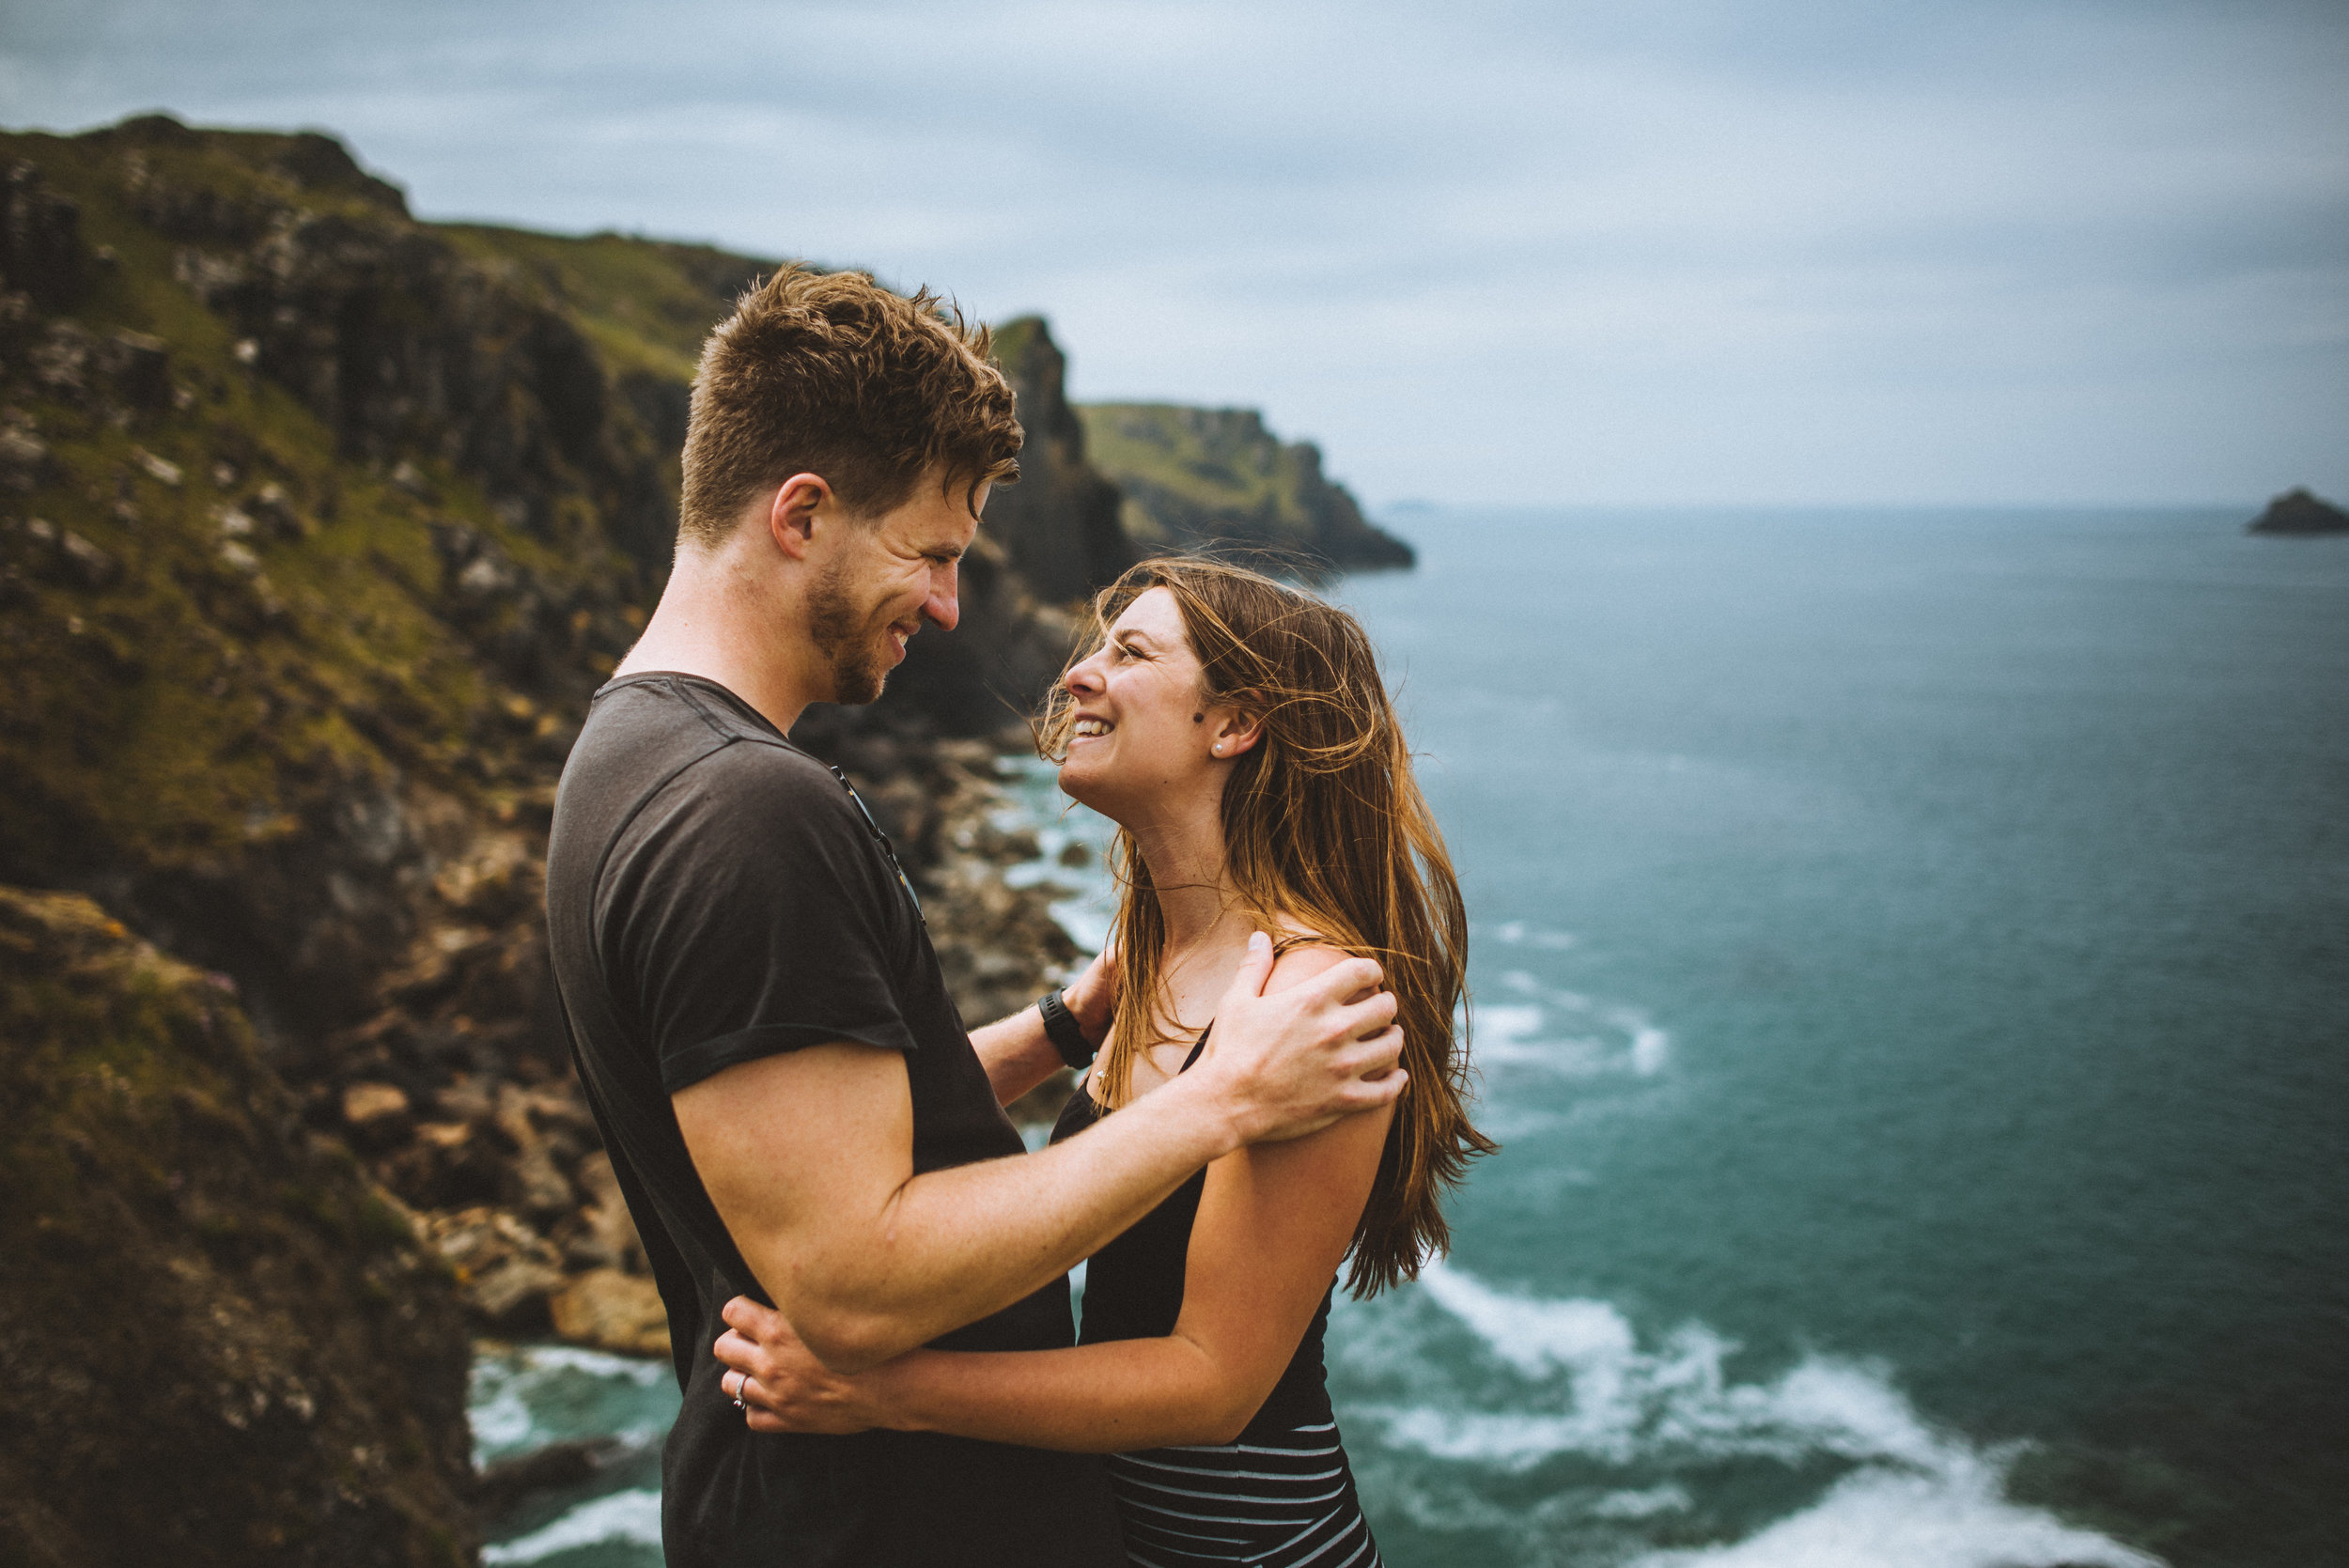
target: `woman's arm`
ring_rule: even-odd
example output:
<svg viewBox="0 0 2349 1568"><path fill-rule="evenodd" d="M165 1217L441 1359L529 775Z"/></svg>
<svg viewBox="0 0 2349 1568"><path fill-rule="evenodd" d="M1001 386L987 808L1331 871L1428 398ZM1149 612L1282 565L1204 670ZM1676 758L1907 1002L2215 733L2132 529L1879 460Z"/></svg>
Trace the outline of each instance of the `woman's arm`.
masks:
<svg viewBox="0 0 2349 1568"><path fill-rule="evenodd" d="M972 1032L970 1037L1000 1105L1008 1106L1066 1064L1046 1033L1037 1007L1032 1004L1015 1015ZM1108 954L1099 955L1064 989L1064 1001L1089 1040L1097 1044L1107 1033L1114 1002L1117 973Z"/></svg>
<svg viewBox="0 0 2349 1568"><path fill-rule="evenodd" d="M724 1312L734 1329L717 1343L718 1358L754 1379L745 1394L754 1431L850 1431L875 1425L930 1430L1030 1446L1094 1452L1232 1440L1259 1408L1285 1368L1349 1245L1377 1171L1392 1108L1346 1118L1304 1139L1244 1148L1211 1164L1188 1253L1184 1304L1172 1335L1050 1351L994 1353L917 1351L853 1378L836 1377L799 1348L778 1314L739 1298ZM1268 991L1320 972L1344 955L1315 948L1285 955Z"/></svg>

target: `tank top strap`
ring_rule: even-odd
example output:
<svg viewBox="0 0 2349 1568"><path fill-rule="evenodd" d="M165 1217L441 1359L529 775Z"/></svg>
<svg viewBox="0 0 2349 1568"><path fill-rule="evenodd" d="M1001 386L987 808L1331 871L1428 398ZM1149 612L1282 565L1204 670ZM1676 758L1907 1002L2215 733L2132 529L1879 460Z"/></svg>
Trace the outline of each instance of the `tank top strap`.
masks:
<svg viewBox="0 0 2349 1568"><path fill-rule="evenodd" d="M1198 1061L1204 1050L1213 1028L1212 1019L1208 1026L1205 1029L1179 1069L1177 1075L1188 1070Z"/></svg>

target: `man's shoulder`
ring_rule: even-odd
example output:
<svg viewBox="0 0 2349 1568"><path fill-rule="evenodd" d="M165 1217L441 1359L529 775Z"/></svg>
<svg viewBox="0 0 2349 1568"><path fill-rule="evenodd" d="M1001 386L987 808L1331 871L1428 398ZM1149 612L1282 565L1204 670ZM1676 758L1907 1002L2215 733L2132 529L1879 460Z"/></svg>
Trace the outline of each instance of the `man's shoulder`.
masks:
<svg viewBox="0 0 2349 1568"><path fill-rule="evenodd" d="M625 677L599 691L565 770L567 784L573 776L630 776L649 785L691 768L698 785L735 783L771 789L838 790L828 768L754 716L723 687L701 677L663 673Z"/></svg>
<svg viewBox="0 0 2349 1568"><path fill-rule="evenodd" d="M853 828L853 806L828 768L765 724L742 714L723 689L692 677L648 675L630 678L600 691L567 763L555 806L553 858L584 852L600 862L601 848L661 824L664 837L701 827L723 827L729 835L760 829L825 834Z"/></svg>

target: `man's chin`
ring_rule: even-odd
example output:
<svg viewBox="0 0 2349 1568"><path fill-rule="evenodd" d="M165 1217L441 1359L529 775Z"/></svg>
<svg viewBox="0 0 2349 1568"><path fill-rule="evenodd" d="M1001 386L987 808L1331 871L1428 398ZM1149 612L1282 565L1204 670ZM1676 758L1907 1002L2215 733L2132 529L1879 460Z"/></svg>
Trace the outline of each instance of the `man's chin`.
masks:
<svg viewBox="0 0 2349 1568"><path fill-rule="evenodd" d="M879 700L884 690L889 669L878 661L834 667L834 693L830 700L843 706L864 706Z"/></svg>

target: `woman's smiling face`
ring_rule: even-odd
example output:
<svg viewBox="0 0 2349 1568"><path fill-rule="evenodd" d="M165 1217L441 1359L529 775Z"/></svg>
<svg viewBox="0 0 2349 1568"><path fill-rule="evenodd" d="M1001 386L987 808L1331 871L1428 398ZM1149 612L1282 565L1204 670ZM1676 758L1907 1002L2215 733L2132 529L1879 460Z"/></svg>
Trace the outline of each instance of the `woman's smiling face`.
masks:
<svg viewBox="0 0 2349 1568"><path fill-rule="evenodd" d="M1222 761L1238 753L1227 708L1208 706L1202 689L1202 666L1188 639L1174 594L1160 586L1139 595L1112 625L1104 644L1068 671L1064 681L1073 701L1074 723L1059 782L1066 794L1121 823L1165 809L1194 788L1221 789Z"/></svg>

